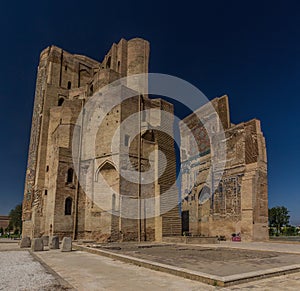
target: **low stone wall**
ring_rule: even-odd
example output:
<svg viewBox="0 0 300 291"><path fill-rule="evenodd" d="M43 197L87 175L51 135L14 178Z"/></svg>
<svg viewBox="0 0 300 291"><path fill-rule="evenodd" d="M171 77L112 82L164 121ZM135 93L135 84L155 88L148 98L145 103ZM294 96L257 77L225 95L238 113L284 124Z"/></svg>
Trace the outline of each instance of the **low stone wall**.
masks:
<svg viewBox="0 0 300 291"><path fill-rule="evenodd" d="M219 241L217 237L201 237L183 236L179 236L175 237L163 237L163 242L170 243L178 243L195 244L215 244L219 243Z"/></svg>

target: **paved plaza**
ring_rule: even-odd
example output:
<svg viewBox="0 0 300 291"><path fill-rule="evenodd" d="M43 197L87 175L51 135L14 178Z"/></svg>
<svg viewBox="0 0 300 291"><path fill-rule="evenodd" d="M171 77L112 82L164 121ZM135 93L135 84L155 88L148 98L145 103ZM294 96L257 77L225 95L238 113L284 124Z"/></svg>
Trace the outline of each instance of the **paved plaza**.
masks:
<svg viewBox="0 0 300 291"><path fill-rule="evenodd" d="M283 253L279 252L254 249L247 249L245 245L243 249L237 248L239 244L229 243L220 245L201 246L191 245L161 244L144 244L140 245L133 243L127 243L125 244L113 244L98 246L99 249L109 250L111 252L158 263L165 264L176 267L218 276L228 276L253 272L262 271L270 269L283 267L300 264L300 253ZM230 247L231 245L234 249Z"/></svg>
<svg viewBox="0 0 300 291"><path fill-rule="evenodd" d="M173 275L140 267L109 258L81 251L75 251L67 253L63 253L58 250L48 250L41 252L36 252L33 257L28 250L19 250L17 243L0 243L0 260L1 264L0 279L0 290L65 290L69 289L84 290L189 290L300 290L300 272L291 274L273 277L222 288L183 278ZM217 245L189 246L191 249L181 245L177 247L187 255L191 250L209 247L209 251L203 257L206 261L211 254L217 265L231 256L228 248L233 247L232 251L236 253L235 258L230 260L231 262L239 258L244 261L251 260L272 260L285 256L278 252L284 249L288 252L293 252L297 258L296 253L300 253L300 245L291 244L259 243L241 244L224 243ZM163 247L147 247L143 246L139 251L148 255L153 251L157 255ZM172 253L176 247L165 246L165 250ZM259 251L268 247L273 248L271 252ZM211 250L217 247L217 252L213 254ZM247 250L247 248L256 249L256 252ZM113 248L109 252L121 251ZM221 256L220 248L225 248ZM126 252L132 252L128 246ZM65 280L69 285L61 283ZM239 247L246 250L235 249ZM178 255L179 261L182 255ZM197 262L193 261L192 266Z"/></svg>
<svg viewBox="0 0 300 291"><path fill-rule="evenodd" d="M51 255L47 252L42 252L38 253L39 257L43 259L46 263L63 277L78 290L142 290L146 291L159 290L247 290L300 290L300 273L261 280L226 288L212 286L199 282L186 279L172 275L128 264L101 256L79 251L67 253L62 256L59 251L54 251Z"/></svg>

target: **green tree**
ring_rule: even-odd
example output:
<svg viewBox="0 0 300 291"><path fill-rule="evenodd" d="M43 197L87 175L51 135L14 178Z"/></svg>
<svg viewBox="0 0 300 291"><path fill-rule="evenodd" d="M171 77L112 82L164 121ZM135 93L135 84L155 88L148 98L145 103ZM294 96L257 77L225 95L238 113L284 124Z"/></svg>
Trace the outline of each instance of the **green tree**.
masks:
<svg viewBox="0 0 300 291"><path fill-rule="evenodd" d="M270 209L269 210L269 226L271 227L275 227L276 229L276 233L279 234L282 227L284 226L288 226L290 217L288 214L289 212L287 208L283 206L277 206Z"/></svg>
<svg viewBox="0 0 300 291"><path fill-rule="evenodd" d="M297 230L295 226L286 226L285 228L284 226L283 233L284 235L289 236L293 236L297 235Z"/></svg>
<svg viewBox="0 0 300 291"><path fill-rule="evenodd" d="M20 204L15 207L15 208L10 211L9 216L10 221L9 222L9 229L12 230L18 230L20 233L22 230L22 204Z"/></svg>
<svg viewBox="0 0 300 291"><path fill-rule="evenodd" d="M0 230L0 234L3 235L4 231L3 227L1 227Z"/></svg>

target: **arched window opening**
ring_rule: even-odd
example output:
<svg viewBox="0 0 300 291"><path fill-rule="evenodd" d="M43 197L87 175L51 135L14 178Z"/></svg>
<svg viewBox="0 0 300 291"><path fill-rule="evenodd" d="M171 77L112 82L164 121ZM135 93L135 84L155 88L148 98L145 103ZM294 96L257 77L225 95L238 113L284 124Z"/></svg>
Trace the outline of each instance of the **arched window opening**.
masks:
<svg viewBox="0 0 300 291"><path fill-rule="evenodd" d="M146 121L146 111L144 110L140 113L142 113L142 120L143 122Z"/></svg>
<svg viewBox="0 0 300 291"><path fill-rule="evenodd" d="M70 168L68 169L67 178L67 183L72 183L73 181L73 174L74 172L72 168Z"/></svg>
<svg viewBox="0 0 300 291"><path fill-rule="evenodd" d="M91 85L90 88L90 93L93 94L94 90L93 85Z"/></svg>
<svg viewBox="0 0 300 291"><path fill-rule="evenodd" d="M64 102L64 98L59 98L58 102L58 106L62 106L63 102Z"/></svg>
<svg viewBox="0 0 300 291"><path fill-rule="evenodd" d="M72 199L73 198L70 197L66 198L65 203L65 215L71 215L72 211Z"/></svg>
<svg viewBox="0 0 300 291"><path fill-rule="evenodd" d="M109 56L106 64L106 68L110 68L111 66L111 56Z"/></svg>
<svg viewBox="0 0 300 291"><path fill-rule="evenodd" d="M129 146L129 144L130 136L126 134L125 135L124 144L125 146Z"/></svg>
<svg viewBox="0 0 300 291"><path fill-rule="evenodd" d="M221 181L218 186L218 191L221 195L223 192L223 186Z"/></svg>
<svg viewBox="0 0 300 291"><path fill-rule="evenodd" d="M112 211L115 211L116 209L116 196L114 193L112 196Z"/></svg>
<svg viewBox="0 0 300 291"><path fill-rule="evenodd" d="M71 89L71 82L69 80L67 87L69 89Z"/></svg>
<svg viewBox="0 0 300 291"><path fill-rule="evenodd" d="M155 142L155 136L153 130L147 130L142 136L143 139L151 142Z"/></svg>
<svg viewBox="0 0 300 291"><path fill-rule="evenodd" d="M205 186L204 186L200 192L198 198L199 204L201 205L203 204L211 198L211 192L209 187Z"/></svg>
<svg viewBox="0 0 300 291"><path fill-rule="evenodd" d="M117 71L120 72L120 61L118 61L117 67Z"/></svg>

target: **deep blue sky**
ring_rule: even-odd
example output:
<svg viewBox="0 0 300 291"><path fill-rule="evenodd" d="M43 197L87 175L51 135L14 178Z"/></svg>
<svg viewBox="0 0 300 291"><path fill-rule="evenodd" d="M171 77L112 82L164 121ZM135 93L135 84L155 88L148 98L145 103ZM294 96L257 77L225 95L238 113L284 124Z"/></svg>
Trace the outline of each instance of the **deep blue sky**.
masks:
<svg viewBox="0 0 300 291"><path fill-rule="evenodd" d="M121 37L130 38L138 36L150 40L151 47L150 71L175 75L188 81L204 92L209 99L225 94L229 94L232 122L236 123L259 117L267 141L269 180L269 206L284 205L291 211L292 222L300 224L299 166L300 116L300 1L265 1L227 1L169 1L164 4L154 1L62 1L6 1L1 3L0 18L1 43L0 48L0 93L1 103L0 126L2 136L0 146L1 165L0 170L0 214L5 214L22 200L37 65L40 51L48 45L54 44L71 52L85 54L100 61L113 42L118 42Z"/></svg>

